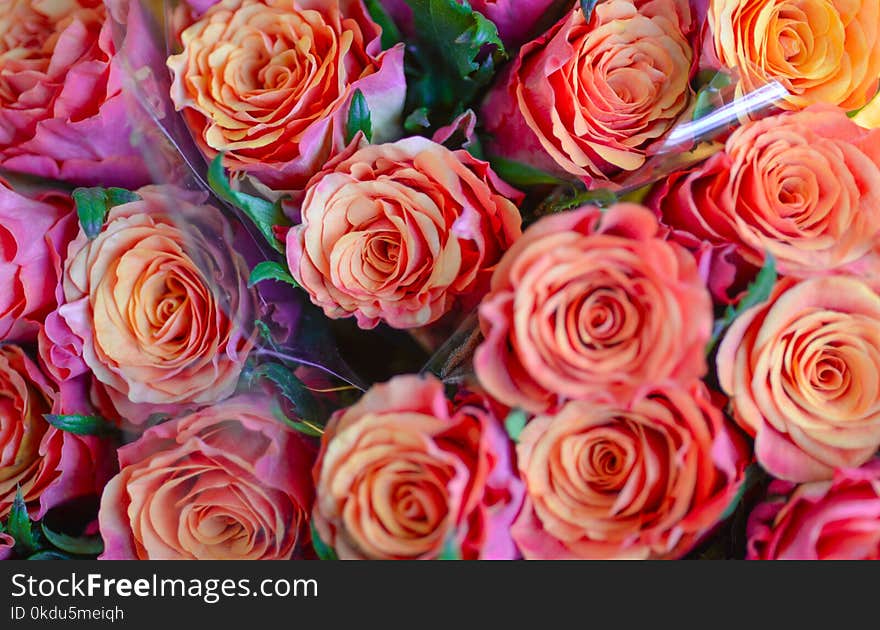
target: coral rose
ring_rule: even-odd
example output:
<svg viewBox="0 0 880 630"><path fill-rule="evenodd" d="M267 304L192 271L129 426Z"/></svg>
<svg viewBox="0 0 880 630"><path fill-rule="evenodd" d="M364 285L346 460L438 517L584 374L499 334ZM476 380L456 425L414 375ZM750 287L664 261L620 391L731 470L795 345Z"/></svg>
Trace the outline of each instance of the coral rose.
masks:
<svg viewBox="0 0 880 630"><path fill-rule="evenodd" d="M66 302L58 311L65 323L81 342L82 360L106 388L121 416L137 425L153 412L178 410L181 405L211 403L232 395L254 337L236 323L252 321L255 298L245 287L246 264L239 254L229 249L233 237L221 214L214 207L194 203L196 196L172 187L147 187L137 191L141 199L111 208L101 233L90 241L83 232L70 244L62 282ZM194 228L185 234L174 220L213 228L213 237ZM67 348L76 348L63 330L57 331ZM173 207L174 221L169 213Z"/></svg>
<svg viewBox="0 0 880 630"><path fill-rule="evenodd" d="M768 489L769 499L755 508L750 516L748 527L749 542L747 559L768 560L880 560L880 462L875 460L858 469L837 470L831 481L814 482L796 486L788 482L774 481Z"/></svg>
<svg viewBox="0 0 880 630"><path fill-rule="evenodd" d="M0 20L0 165L7 169L84 184L138 186L148 182L149 175L140 155L129 142L132 129L121 89L122 78L104 5L100 0L6 0Z"/></svg>
<svg viewBox="0 0 880 630"><path fill-rule="evenodd" d="M758 463L774 476L797 483L830 479L835 468L857 467L871 459L880 443L880 297L859 279L843 276L814 278L798 282L791 279L779 280L767 302L753 307L736 319L720 344L717 359L718 382L730 398L735 419L754 438Z"/></svg>
<svg viewBox="0 0 880 630"><path fill-rule="evenodd" d="M40 518L50 508L70 499L99 495L104 483L111 474L110 454L105 444L94 437L76 435L56 429L47 422L43 415L55 412L56 392L34 362L15 344L0 345L0 519L7 516L19 487L33 517Z"/></svg>
<svg viewBox="0 0 880 630"><path fill-rule="evenodd" d="M520 473L527 487L526 503L511 532L526 559L576 559L677 558L685 553L717 524L735 498L743 480L748 457L744 442L733 432L701 383L695 383L689 390L676 385L642 388L623 406L612 401L572 401L554 415L538 415L522 431L517 451Z"/></svg>
<svg viewBox="0 0 880 630"><path fill-rule="evenodd" d="M60 259L76 229L76 220L69 197L49 193L32 199L17 193L0 179L0 288L0 340L32 340L37 334L38 324L55 305L55 287L60 276Z"/></svg>
<svg viewBox="0 0 880 630"><path fill-rule="evenodd" d="M371 19L361 0L222 0L182 33L183 51L167 60L174 77L171 95L177 109L181 110L200 147L210 159L225 151L225 166L234 172L246 172L273 189L300 189L325 162L344 147L348 110L354 90L362 90L371 112L372 131L377 142L391 138L396 132L405 97L402 44L383 53L380 41L381 30Z"/></svg>
<svg viewBox="0 0 880 630"><path fill-rule="evenodd" d="M876 93L880 76L880 0L861 0L855 3L844 0L710 0L708 22L714 44L714 51L721 63L738 71L740 75L739 94L751 92L771 81L779 81L789 93L781 105L790 109L800 109L815 103L838 105L847 110L857 109L866 104Z"/></svg>
<svg viewBox="0 0 880 630"><path fill-rule="evenodd" d="M321 454L314 470L317 498L313 516L318 535L344 559L434 559L453 543L465 559L510 559L516 554L508 529L521 505L522 487L513 470L511 444L499 422L478 398L473 396L452 404L445 398L443 384L433 377L400 376L369 390L357 404L334 414L323 437Z"/></svg>
<svg viewBox="0 0 880 630"><path fill-rule="evenodd" d="M302 435L272 417L272 399L245 394L149 429L136 441L119 449L120 471L106 486L99 513L100 530L106 546L102 559L289 559L298 551L308 531L308 511L313 498L310 471L315 452Z"/></svg>
<svg viewBox="0 0 880 630"><path fill-rule="evenodd" d="M778 115L743 125L729 137L724 151L710 158L706 164L668 186L657 201L664 223L718 246L735 243L740 255L752 265L761 266L766 252L772 253L782 274L800 277L848 268L870 253L880 230L880 130L868 131L857 125L838 107L812 106L806 110Z"/></svg>
<svg viewBox="0 0 880 630"><path fill-rule="evenodd" d="M474 365L480 382L492 396L505 404L535 412L548 410L569 399L583 399L608 390L625 395L646 383L672 378L685 383L706 373L704 350L711 333L713 316L710 295L699 277L693 257L681 246L662 240L656 218L645 208L631 204L618 204L605 211L590 207L541 219L507 252L493 276L491 290L479 308L479 320L485 339L476 351Z"/></svg>
<svg viewBox="0 0 880 630"><path fill-rule="evenodd" d="M608 184L608 179L640 169L653 146L669 131L690 102L689 81L695 56L689 38L693 23L687 3L676 0L609 0L599 3L588 23L579 7L540 38L524 46L510 69L490 94L483 107L483 121L493 138L487 148L491 153L578 178L587 183Z"/></svg>
<svg viewBox="0 0 880 630"><path fill-rule="evenodd" d="M371 328L381 321L397 328L412 328L430 324L452 309L458 300L464 308L473 307L488 287L489 277L505 250L521 235L521 217L512 200L519 200L521 195L498 178L487 165L464 151L452 151L425 138L413 137L390 144L368 145L336 161L309 183L301 210L302 222L287 234L287 260L293 276L309 292L312 300L332 319L354 315L362 328Z"/></svg>

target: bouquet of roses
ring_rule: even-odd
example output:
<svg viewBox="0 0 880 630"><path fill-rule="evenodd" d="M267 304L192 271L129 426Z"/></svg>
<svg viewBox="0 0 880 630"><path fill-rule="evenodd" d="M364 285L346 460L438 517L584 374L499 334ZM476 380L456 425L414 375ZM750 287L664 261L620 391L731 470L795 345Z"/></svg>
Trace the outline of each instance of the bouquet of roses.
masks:
<svg viewBox="0 0 880 630"><path fill-rule="evenodd" d="M0 557L138 559L344 559L879 558L880 539L880 0L186 0L0 0L0 417Z"/></svg>

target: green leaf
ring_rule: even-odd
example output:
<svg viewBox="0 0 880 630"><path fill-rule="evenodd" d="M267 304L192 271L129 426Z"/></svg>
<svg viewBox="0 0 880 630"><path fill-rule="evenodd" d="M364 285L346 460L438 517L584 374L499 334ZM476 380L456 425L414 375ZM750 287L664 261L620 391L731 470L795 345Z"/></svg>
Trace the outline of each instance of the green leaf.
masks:
<svg viewBox="0 0 880 630"><path fill-rule="evenodd" d="M518 443L521 432L525 428L527 421L527 416L526 412L520 409L513 409L508 415L504 422L505 428L512 441Z"/></svg>
<svg viewBox="0 0 880 630"><path fill-rule="evenodd" d="M446 63L456 70L460 78L465 78L480 70L482 64L476 59L486 45L494 45L501 58L506 58L506 52L495 25L481 14L472 10L468 4L460 4L455 0L407 0L413 12L415 30L438 52Z"/></svg>
<svg viewBox="0 0 880 630"><path fill-rule="evenodd" d="M83 231L90 240L96 238L100 232L109 211L106 192L103 188L80 188L73 191L72 196L74 200L78 218Z"/></svg>
<svg viewBox="0 0 880 630"><path fill-rule="evenodd" d="M462 560L462 556L461 551L456 541L456 538L454 532L445 541L443 549L436 559L445 561L454 560Z"/></svg>
<svg viewBox="0 0 880 630"><path fill-rule="evenodd" d="M74 558L69 554L53 550L43 550L32 554L27 557L26 560L43 561L65 561L74 560Z"/></svg>
<svg viewBox="0 0 880 630"><path fill-rule="evenodd" d="M383 50L387 50L403 40L402 34L391 17L378 0L365 0L366 7L373 21L380 26L382 30L381 41Z"/></svg>
<svg viewBox="0 0 880 630"><path fill-rule="evenodd" d="M20 488L18 488L15 495L12 506L7 519L7 528L8 534L16 541L16 547L21 547L30 552L36 551L39 547L39 543L33 530L32 523Z"/></svg>
<svg viewBox="0 0 880 630"><path fill-rule="evenodd" d="M78 435L87 435L104 436L114 434L118 432L117 427L100 416L72 414L66 415L45 414L44 417L52 426L60 430Z"/></svg>
<svg viewBox="0 0 880 630"><path fill-rule="evenodd" d="M360 89L356 89L352 97L349 109L346 128L346 145L351 143L354 138L359 131L363 132L368 143L372 140L372 130L371 113L366 99L363 93Z"/></svg>
<svg viewBox="0 0 880 630"><path fill-rule="evenodd" d="M316 437L320 438L324 433L323 429L314 425L304 422L299 422L285 417L285 423L287 424L297 431L311 437Z"/></svg>
<svg viewBox="0 0 880 630"><path fill-rule="evenodd" d="M747 287L746 294L735 306L728 306L723 317L715 322L712 336L707 347L706 355L711 355L728 327L741 315L747 310L768 300L777 279L776 261L773 255L768 252L765 255L765 263L753 282Z"/></svg>
<svg viewBox="0 0 880 630"><path fill-rule="evenodd" d="M541 207L541 214L552 214L578 208L585 205L593 205L601 208L605 208L617 202L618 198L616 193L608 189L600 189L580 192L570 197L550 201Z"/></svg>
<svg viewBox="0 0 880 630"><path fill-rule="evenodd" d="M266 240L276 251L283 252L283 246L276 237L272 227L290 224L282 211L280 203L274 203L259 197L233 190L223 167L223 153L217 155L210 165L208 173L208 183L215 194L221 199L242 210L254 224Z"/></svg>
<svg viewBox="0 0 880 630"><path fill-rule="evenodd" d="M108 205L111 208L143 199L139 195L127 189L112 187L107 189L106 189Z"/></svg>
<svg viewBox="0 0 880 630"><path fill-rule="evenodd" d="M338 560L338 557L335 551L324 542L320 537L312 520L311 527L311 535L313 547L317 555L320 560Z"/></svg>
<svg viewBox="0 0 880 630"><path fill-rule="evenodd" d="M97 555L103 552L104 545L100 535L77 537L72 537L68 535L53 531L42 522L41 527L42 531L49 543L61 551L77 555Z"/></svg>
<svg viewBox="0 0 880 630"><path fill-rule="evenodd" d="M599 0L580 0L580 6L584 15L585 21L589 23L596 5L598 4Z"/></svg>
<svg viewBox="0 0 880 630"><path fill-rule="evenodd" d="M539 185L559 185L567 182L549 173L540 170L527 164L495 156L490 156L489 160L494 171L503 179L512 185L518 187L527 187Z"/></svg>
<svg viewBox="0 0 880 630"><path fill-rule="evenodd" d="M275 384L281 393L294 407L298 416L305 421L318 424L323 418L321 407L311 391L287 368L277 363L264 363L256 368L251 375L251 381L262 378L266 378Z"/></svg>
<svg viewBox="0 0 880 630"><path fill-rule="evenodd" d="M720 100L720 93L722 89L728 86L732 83L732 79L730 75L725 72L718 71L714 74L707 84L700 89L696 97L694 110L692 116L693 120L697 120L706 116L723 104Z"/></svg>
<svg viewBox="0 0 880 630"><path fill-rule="evenodd" d="M91 188L77 188L72 193L78 218L83 231L90 240L96 238L102 228L109 210L113 207L141 199L136 193L120 188L107 188L95 187Z"/></svg>
<svg viewBox="0 0 880 630"><path fill-rule="evenodd" d="M431 125L429 118L429 111L427 107L419 107L412 112L404 121L404 127L408 132L416 134L429 129Z"/></svg>
<svg viewBox="0 0 880 630"><path fill-rule="evenodd" d="M764 476L763 471L757 463L752 463L746 469L744 479L734 498L725 510L719 519L719 522L726 520L733 515L746 493L761 481Z"/></svg>
<svg viewBox="0 0 880 630"><path fill-rule="evenodd" d="M285 267L274 261L263 261L255 266L250 275L247 286L251 287L260 282L267 280L273 280L287 283L295 287L300 286Z"/></svg>

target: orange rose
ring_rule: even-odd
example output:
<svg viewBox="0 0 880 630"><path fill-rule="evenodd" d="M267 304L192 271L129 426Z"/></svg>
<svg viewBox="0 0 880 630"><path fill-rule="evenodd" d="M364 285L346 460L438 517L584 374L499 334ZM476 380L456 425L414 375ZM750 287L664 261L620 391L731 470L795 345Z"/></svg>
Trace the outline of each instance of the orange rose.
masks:
<svg viewBox="0 0 880 630"><path fill-rule="evenodd" d="M733 243L744 260L760 268L767 252L773 254L782 273L799 277L849 268L871 253L880 227L880 130L868 131L856 125L839 107L813 106L803 111L782 114L746 124L731 135L724 150L693 172L669 185L658 204L665 223L717 246Z"/></svg>
<svg viewBox="0 0 880 630"><path fill-rule="evenodd" d="M789 109L800 109L814 103L829 103L850 110L864 106L876 93L880 76L880 0L860 0L856 3L845 0L711 0L708 17L717 56L724 65L737 69L740 74L739 93L750 92L773 80L779 81L789 92L783 106Z"/></svg>
<svg viewBox="0 0 880 630"><path fill-rule="evenodd" d="M748 453L743 442L730 430L719 408L713 405L704 386L698 383L689 390L674 385L641 389L625 406L610 402L571 401L556 414L536 417L523 430L517 450L520 473L527 486L526 503L511 532L526 559L577 559L676 558L684 554L719 521L743 482Z"/></svg>
<svg viewBox="0 0 880 630"><path fill-rule="evenodd" d="M535 412L548 410L570 399L583 399L609 390L624 394L646 383L670 378L686 382L705 374L704 348L710 336L713 316L710 295L700 279L693 257L681 246L660 239L657 219L645 208L631 204L619 204L605 211L592 207L544 218L529 228L503 258L492 279L492 288L478 310L485 340L476 351L474 362L477 375L486 390L501 402Z"/></svg>
<svg viewBox="0 0 880 630"><path fill-rule="evenodd" d="M506 249L521 235L519 210L510 199L519 200L521 195L498 178L487 165L464 151L453 151L420 136L388 144L367 145L332 163L309 183L301 209L302 222L287 234L287 258L291 273L329 317L336 318L354 315L362 328L372 328L382 321L396 328L415 328L434 322L459 303L463 309L472 308L487 289L490 274Z"/></svg>
<svg viewBox="0 0 880 630"><path fill-rule="evenodd" d="M174 78L170 97L184 116L202 150L211 158L225 151L225 164L231 171L244 171L272 188L299 189L330 157L344 148L347 116L353 92L360 89L369 104L374 138L389 140L397 128L405 97L402 44L383 52L379 38L381 31L368 14L362 0L222 0L182 33L183 52L167 59Z"/></svg>
<svg viewBox="0 0 880 630"><path fill-rule="evenodd" d="M82 233L70 244L62 282L66 302L58 312L82 344L82 358L98 380L103 383L122 417L137 424L156 411L178 411L182 405L211 403L232 395L254 339L229 318L231 312L247 322L253 310L253 297L244 286L247 271L244 259L227 247L233 238L219 211L210 206L194 204L192 195L171 187L147 187L137 191L142 199L111 208L101 233L92 240ZM214 239L194 229L185 235L168 214L172 203L176 218L216 230ZM192 256L197 255L201 268Z"/></svg>
<svg viewBox="0 0 880 630"><path fill-rule="evenodd" d="M843 276L814 278L798 282L791 279L780 279L767 302L749 309L734 322L721 343L717 357L718 378L721 386L730 397L735 419L755 439L756 457L765 469L776 477L796 482L831 479L834 469L856 467L868 461L880 446L880 297L859 279Z"/></svg>
<svg viewBox="0 0 880 630"><path fill-rule="evenodd" d="M676 0L609 0L599 3L588 23L579 7L542 37L524 46L500 86L491 92L483 108L483 122L494 137L488 147L491 153L580 178L589 185L595 180L601 183L642 166L651 147L669 131L690 101L689 81L695 56L688 36L693 24L687 3Z"/></svg>
<svg viewBox="0 0 880 630"><path fill-rule="evenodd" d="M272 399L256 396L239 396L198 412L148 429L138 440L119 449L120 471L108 484L102 498L99 515L100 529L106 546L102 559L290 559L300 546L308 528L308 510L314 495L309 472L315 452L303 436L272 417Z"/></svg>
<svg viewBox="0 0 880 630"><path fill-rule="evenodd" d="M313 514L315 527L321 537L343 559L434 559L452 543L465 559L511 559L517 554L510 536L510 526L521 505L522 487L513 470L511 443L497 419L477 395L463 396L450 403L445 397L443 383L433 377L400 376L370 389L358 403L335 414L326 428L319 459L314 469L317 499Z"/></svg>
<svg viewBox="0 0 880 630"><path fill-rule="evenodd" d="M100 494L103 484L112 473L110 461L112 456L97 438L60 431L49 424L43 415L57 412L57 393L32 360L16 345L0 345L0 519L5 518L19 489L32 514L38 518L50 508L69 499Z"/></svg>

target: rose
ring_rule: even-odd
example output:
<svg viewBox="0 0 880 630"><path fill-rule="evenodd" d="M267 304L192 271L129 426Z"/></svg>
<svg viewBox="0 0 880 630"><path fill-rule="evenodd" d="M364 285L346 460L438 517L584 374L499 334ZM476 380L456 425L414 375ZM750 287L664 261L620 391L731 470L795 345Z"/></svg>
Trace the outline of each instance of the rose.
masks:
<svg viewBox="0 0 880 630"><path fill-rule="evenodd" d="M735 420L755 439L756 456L761 465L774 476L795 482L831 479L834 468L857 467L870 459L880 446L880 384L876 378L880 367L880 297L859 279L843 276L813 278L799 282L786 278L776 283L769 300L746 311L733 322L720 344L716 362L719 384L730 397Z"/></svg>
<svg viewBox="0 0 880 630"><path fill-rule="evenodd" d="M75 218L71 211L70 197L48 193L32 199L15 192L5 181L0 180L0 285L3 289L0 293L0 339L32 340L37 332L38 324L55 305L54 289L60 275L60 258L75 229Z"/></svg>
<svg viewBox="0 0 880 630"><path fill-rule="evenodd" d="M647 153L662 139L688 105L690 98L689 80L695 55L688 39L692 26L688 4L675 0L608 0L597 5L588 23L579 7L540 38L524 46L517 58L483 105L483 122L494 137L488 146L490 153L532 164L537 167L582 179L586 184L601 183L640 168L645 162Z"/></svg>
<svg viewBox="0 0 880 630"><path fill-rule="evenodd" d="M520 474L527 487L526 503L511 532L526 559L676 558L683 555L719 522L743 483L747 454L744 443L730 428L703 385L698 382L687 388L672 384L643 388L623 404L609 399L569 402L556 415L541 415L533 419L521 433L517 452Z"/></svg>
<svg viewBox="0 0 880 630"><path fill-rule="evenodd" d="M748 521L748 559L813 560L880 560L880 466L876 460L856 469L836 470L832 481L813 482L797 486L788 482L774 481L768 489L768 499L753 510Z"/></svg>
<svg viewBox="0 0 880 630"><path fill-rule="evenodd" d="M14 557L13 553L15 544L14 539L9 535L4 533L0 533L0 560L8 560Z"/></svg>
<svg viewBox="0 0 880 630"><path fill-rule="evenodd" d="M254 337L235 323L252 321L253 295L245 289L246 265L240 255L230 249L232 233L215 207L194 204L197 196L172 187L148 187L138 190L140 199L111 208L100 234L90 240L82 231L69 247L62 284L66 302L57 312L81 344L82 361L103 385L121 415L137 425L157 411L178 411L181 406L214 402L232 395L249 350L253 347ZM77 352L77 343L61 329L56 333L69 354ZM174 220L201 227L184 234ZM212 238L205 234L206 226L215 231Z"/></svg>
<svg viewBox="0 0 880 630"><path fill-rule="evenodd" d="M830 103L848 110L860 108L876 94L880 72L880 0L866 0L851 4L841 0L710 0L708 19L715 53L722 64L737 69L740 75L738 93L743 94L757 89L771 81L778 81L788 92L781 106L790 109L800 109L814 103Z"/></svg>
<svg viewBox="0 0 880 630"><path fill-rule="evenodd" d="M467 559L511 559L516 553L508 530L520 506L523 490L513 471L509 451L511 446L499 422L478 397L465 398L454 405L445 399L443 384L434 377L400 376L370 389L358 403L333 415L323 437L321 452L314 469L317 499L313 516L315 527L320 536L342 559L433 559L452 545Z"/></svg>
<svg viewBox="0 0 880 630"><path fill-rule="evenodd" d="M656 201L665 223L719 247L734 242L740 255L752 265L761 266L766 252L773 254L782 273L799 277L849 268L870 253L880 228L880 130L868 131L858 126L838 107L812 106L803 111L778 115L745 124L730 136L723 152L715 155L704 165L665 187Z"/></svg>
<svg viewBox="0 0 880 630"><path fill-rule="evenodd" d="M505 45L510 48L517 47L538 34L536 30L549 10L553 8L554 0L472 0L468 3L474 11L478 12L490 20L497 26L499 34ZM406 0L381 0L383 4L397 25L406 33L414 33L413 12ZM460 5L464 1L459 0Z"/></svg>
<svg viewBox="0 0 880 630"><path fill-rule="evenodd" d="M479 308L480 325L485 339L475 352L474 366L480 382L490 394L503 403L535 412L545 411L569 399L581 399L610 390L625 396L645 383L671 378L685 383L706 373L704 350L712 329L712 301L699 276L692 256L681 246L661 240L657 220L646 208L632 204L618 204L603 212L593 206L544 218L531 226L506 254L493 275L491 290Z"/></svg>
<svg viewBox="0 0 880 630"><path fill-rule="evenodd" d="M503 253L520 236L520 215L513 202L522 198L483 163L464 151L452 151L423 137L412 137L392 144L369 145L337 160L308 184L301 210L302 222L287 233L287 259L292 274L330 318L354 315L362 328L371 328L381 320L395 328L413 328L432 323L451 310L458 300L472 307L488 287L489 276Z"/></svg>
<svg viewBox="0 0 880 630"><path fill-rule="evenodd" d="M225 0L209 8L204 15L182 33L183 51L167 60L174 77L171 95L177 109L181 110L201 150L211 158L224 151L224 164L233 172L247 172L271 188L298 189L345 145L346 123L353 93L360 89L370 108L373 137L379 142L395 134L404 102L403 45L381 52L380 28L372 21L361 0Z"/></svg>
<svg viewBox="0 0 880 630"><path fill-rule="evenodd" d="M105 543L104 559L289 559L301 546L308 527L308 512L313 496L309 470L314 460L314 451L302 435L272 417L272 399L254 395L242 395L186 416L149 428L138 440L119 449L120 472L108 484L102 498L99 514L100 531Z"/></svg>
<svg viewBox="0 0 880 630"><path fill-rule="evenodd" d="M860 110L853 118L855 122L864 127L870 129L875 129L880 128L880 92L873 98L870 103Z"/></svg>
<svg viewBox="0 0 880 630"><path fill-rule="evenodd" d="M49 509L70 499L100 494L103 484L110 475L110 455L105 444L92 436L80 436L53 428L43 416L59 410L55 407L57 393L33 361L15 344L0 345L0 520L7 515L19 488L32 515L39 519Z"/></svg>
<svg viewBox="0 0 880 630"><path fill-rule="evenodd" d="M128 142L132 129L121 90L122 76L104 5L100 0L13 0L5 3L0 23L0 61L3 71L0 81L0 165L7 169L86 184L137 186L148 181L149 175L140 155Z"/></svg>

